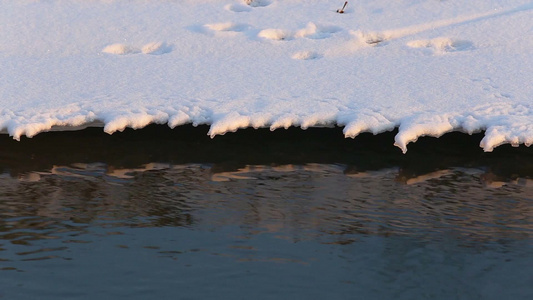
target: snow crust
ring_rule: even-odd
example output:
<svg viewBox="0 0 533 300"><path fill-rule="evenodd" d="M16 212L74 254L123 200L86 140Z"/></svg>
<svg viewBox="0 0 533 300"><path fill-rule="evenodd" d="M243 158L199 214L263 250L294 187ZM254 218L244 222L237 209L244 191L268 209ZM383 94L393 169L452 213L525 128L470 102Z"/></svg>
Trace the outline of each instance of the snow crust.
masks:
<svg viewBox="0 0 533 300"><path fill-rule="evenodd" d="M504 143L533 145L533 3L529 0L503 0L440 1L434 0L350 1L343 14L335 13L345 1L291 0L191 0L169 1L119 0L84 1L80 0L0 0L0 130L18 139L51 130L77 129L98 124L109 134L129 128L141 128L151 123L164 124L173 127L189 123L211 125L209 135L213 137L247 127L287 128L291 126L344 126L345 136L353 138L363 132L379 133L400 128L394 143L405 152L408 144L423 136L439 136L451 131L473 132L486 131L480 146L487 152Z"/></svg>

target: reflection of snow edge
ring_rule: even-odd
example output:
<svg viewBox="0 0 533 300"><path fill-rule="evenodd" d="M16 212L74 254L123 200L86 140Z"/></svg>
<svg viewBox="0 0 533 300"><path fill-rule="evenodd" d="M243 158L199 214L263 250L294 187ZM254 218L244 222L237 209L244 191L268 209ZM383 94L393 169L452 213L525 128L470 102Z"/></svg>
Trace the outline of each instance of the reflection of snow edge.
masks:
<svg viewBox="0 0 533 300"><path fill-rule="evenodd" d="M475 168L450 168L408 177L401 173L399 168L387 168L376 170L355 172L347 170L345 165L321 164L311 164L295 165L291 164L275 166L259 165L247 165L232 171L215 172L212 168L208 168L209 174L209 180L216 182L226 182L236 180L255 180L273 173L278 174L283 174L295 172L313 172L320 173L324 172L342 174L351 178L368 178L390 174L395 177L397 181L407 185L420 184L432 180L438 180L443 177L452 176L457 172L472 175L479 179L488 188L500 188L504 186L517 186L529 188L533 188L533 179L521 177L509 179L501 178L491 172ZM148 163L135 168L113 168L101 163L77 163L69 166L54 166L50 171L30 172L18 178L19 181L28 182L36 182L47 176L53 175L58 176L79 178L89 180L93 180L99 177L106 176L121 180L129 180L134 179L136 174L149 171L160 170L178 170L185 169L195 165L175 165L164 163Z"/></svg>

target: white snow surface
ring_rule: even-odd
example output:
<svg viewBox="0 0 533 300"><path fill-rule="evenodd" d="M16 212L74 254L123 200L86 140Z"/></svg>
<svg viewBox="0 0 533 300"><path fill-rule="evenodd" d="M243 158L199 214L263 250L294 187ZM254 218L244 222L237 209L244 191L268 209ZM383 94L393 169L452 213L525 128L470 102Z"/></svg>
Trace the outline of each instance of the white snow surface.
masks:
<svg viewBox="0 0 533 300"><path fill-rule="evenodd" d="M349 1L343 14L335 13L345 1L287 0L0 0L0 130L18 139L24 135L31 137L43 131L75 129L98 125L109 133L156 123L173 127L189 123L211 125L209 135L214 136L247 127L268 127L272 130L283 127L343 126L346 137L354 137L363 132L379 133L399 128L395 144L405 152L409 143L422 136L438 136L451 131L473 132L486 131L480 146L488 152L502 143L533 145L533 2L529 0L375 0Z"/></svg>

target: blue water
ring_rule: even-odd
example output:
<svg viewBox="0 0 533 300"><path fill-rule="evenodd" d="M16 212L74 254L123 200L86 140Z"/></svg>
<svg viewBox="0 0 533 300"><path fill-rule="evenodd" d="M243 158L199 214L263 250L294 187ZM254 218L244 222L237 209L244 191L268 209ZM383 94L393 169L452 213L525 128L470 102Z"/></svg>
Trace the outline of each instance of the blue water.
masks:
<svg viewBox="0 0 533 300"><path fill-rule="evenodd" d="M0 140L0 267L0 299L374 299L533 299L533 183L532 152L526 148L510 149L488 154L425 144L427 151L406 155L396 153L393 147L383 150L380 136L365 147L354 146L358 139L335 143L316 132L309 135L265 137L269 151L257 150L265 145L244 135L197 143L190 128L179 136L155 130L108 137L93 133L48 135L39 139L16 142ZM159 141L161 147L147 147L147 138ZM466 143L459 137L452 137L445 144ZM189 151L177 148L186 145Z"/></svg>

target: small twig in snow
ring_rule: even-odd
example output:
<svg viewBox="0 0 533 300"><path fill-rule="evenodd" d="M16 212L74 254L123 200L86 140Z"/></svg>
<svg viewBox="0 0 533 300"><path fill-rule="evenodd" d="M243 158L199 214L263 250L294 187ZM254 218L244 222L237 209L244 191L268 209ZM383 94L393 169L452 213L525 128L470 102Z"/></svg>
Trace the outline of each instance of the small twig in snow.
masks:
<svg viewBox="0 0 533 300"><path fill-rule="evenodd" d="M342 8L337 10L336 12L341 14L344 13L344 10L348 3L348 1L345 1L345 2Z"/></svg>

